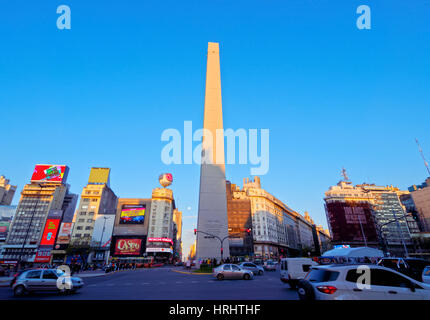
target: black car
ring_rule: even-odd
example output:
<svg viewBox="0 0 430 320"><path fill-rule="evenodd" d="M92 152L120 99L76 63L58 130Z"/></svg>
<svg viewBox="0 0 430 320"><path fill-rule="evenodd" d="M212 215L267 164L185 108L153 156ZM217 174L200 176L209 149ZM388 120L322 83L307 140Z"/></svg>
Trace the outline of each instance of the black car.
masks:
<svg viewBox="0 0 430 320"><path fill-rule="evenodd" d="M378 263L378 265L393 269L410 277L416 280L421 282L423 281L422 276L423 271L426 266L430 266L430 261L424 259L412 258L382 258Z"/></svg>

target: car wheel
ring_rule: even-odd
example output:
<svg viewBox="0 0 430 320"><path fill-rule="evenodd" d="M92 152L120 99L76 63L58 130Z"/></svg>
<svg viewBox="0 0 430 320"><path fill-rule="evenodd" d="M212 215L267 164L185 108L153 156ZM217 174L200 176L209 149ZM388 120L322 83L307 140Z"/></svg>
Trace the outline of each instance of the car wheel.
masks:
<svg viewBox="0 0 430 320"><path fill-rule="evenodd" d="M14 296L21 296L25 294L26 290L24 286L20 285L14 288Z"/></svg>
<svg viewBox="0 0 430 320"><path fill-rule="evenodd" d="M290 288L294 290L295 289L297 288L297 284L296 281L290 280L289 282Z"/></svg>
<svg viewBox="0 0 430 320"><path fill-rule="evenodd" d="M259 270L258 275L262 275L263 273L263 271L261 270Z"/></svg>
<svg viewBox="0 0 430 320"><path fill-rule="evenodd" d="M315 293L313 288L311 284L308 282L304 280L300 280L297 285L297 290L300 300L310 301L311 300L315 300Z"/></svg>
<svg viewBox="0 0 430 320"><path fill-rule="evenodd" d="M244 279L245 280L250 280L250 276L247 272L246 275L245 273L243 277Z"/></svg>
<svg viewBox="0 0 430 320"><path fill-rule="evenodd" d="M224 279L224 275L220 273L220 274L217 275L217 279L219 280L223 280Z"/></svg>

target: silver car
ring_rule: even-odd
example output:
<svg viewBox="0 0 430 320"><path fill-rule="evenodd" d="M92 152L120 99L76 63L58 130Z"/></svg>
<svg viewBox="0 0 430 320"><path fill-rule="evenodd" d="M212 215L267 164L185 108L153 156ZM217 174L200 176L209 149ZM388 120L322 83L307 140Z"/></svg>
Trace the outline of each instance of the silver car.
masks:
<svg viewBox="0 0 430 320"><path fill-rule="evenodd" d="M244 269L252 271L254 275L263 275L264 271L263 267L262 267L250 262L243 262L238 266Z"/></svg>
<svg viewBox="0 0 430 320"><path fill-rule="evenodd" d="M30 269L18 274L12 281L10 285L13 291L15 296L20 296L28 292L43 291L74 292L82 287L84 283L82 279L78 277L68 277L61 271L54 269Z"/></svg>
<svg viewBox="0 0 430 320"><path fill-rule="evenodd" d="M218 280L231 279L240 279L249 280L253 278L254 276L252 271L244 269L234 264L223 264L213 270L213 276L217 278Z"/></svg>

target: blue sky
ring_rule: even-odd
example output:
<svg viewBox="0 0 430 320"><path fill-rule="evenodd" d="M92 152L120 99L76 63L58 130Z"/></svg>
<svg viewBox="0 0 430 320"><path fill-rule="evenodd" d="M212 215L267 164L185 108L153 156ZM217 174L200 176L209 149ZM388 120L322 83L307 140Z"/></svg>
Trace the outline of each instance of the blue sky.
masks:
<svg viewBox="0 0 430 320"><path fill-rule="evenodd" d="M341 168L345 167L354 183L392 184L403 188L425 181L426 172L414 141L416 136L430 159L429 105L430 101L430 1L354 1L350 0L232 1L92 1L44 1L36 5L30 1L4 2L0 5L0 114L2 133L0 171L21 189L29 180L35 163L67 164L70 168L69 181L73 192L79 193L86 183L91 166L112 167L111 186L119 197L150 197L152 188L158 186L158 174L172 171L174 178L173 188L177 205L184 213L185 250L189 247L198 209L199 169L197 165L164 165L159 158L164 144L160 139L163 129L174 128L182 131L184 120L191 120L195 129L202 127L207 41L220 42L224 123L225 128L270 129L270 170L262 179L263 187L300 213L307 210L317 223L327 226L322 197L329 186L339 182ZM367 3L372 11L372 30L356 29L356 7ZM56 7L61 4L69 5L72 12L72 30L58 30ZM243 177L249 177L249 166L227 166L227 179L241 185Z"/></svg>

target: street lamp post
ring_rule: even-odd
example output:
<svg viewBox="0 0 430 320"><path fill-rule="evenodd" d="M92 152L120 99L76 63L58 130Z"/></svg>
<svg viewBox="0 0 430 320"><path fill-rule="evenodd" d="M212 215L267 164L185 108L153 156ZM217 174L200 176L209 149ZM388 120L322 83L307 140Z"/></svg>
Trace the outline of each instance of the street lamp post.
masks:
<svg viewBox="0 0 430 320"><path fill-rule="evenodd" d="M388 250L388 242L383 235L382 228L383 226L396 222L401 239L402 245L403 245L406 257L408 257L409 256L406 244L405 243L403 235L398 219L401 218L405 218L408 216L410 216L410 214L406 214L399 217L396 217L394 210L392 211L394 219L383 224L379 225L377 225L380 235L384 242L387 250Z"/></svg>

